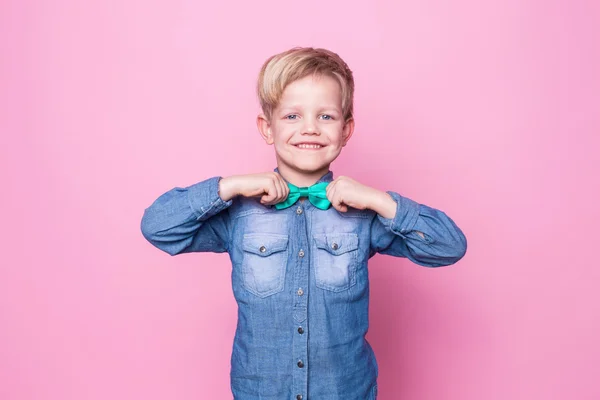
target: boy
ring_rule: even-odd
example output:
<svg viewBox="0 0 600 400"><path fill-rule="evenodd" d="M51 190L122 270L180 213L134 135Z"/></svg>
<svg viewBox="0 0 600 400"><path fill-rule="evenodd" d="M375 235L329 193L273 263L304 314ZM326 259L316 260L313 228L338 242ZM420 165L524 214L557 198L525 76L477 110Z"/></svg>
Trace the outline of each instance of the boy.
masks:
<svg viewBox="0 0 600 400"><path fill-rule="evenodd" d="M372 348L367 341L369 288L367 260L377 253L407 258L421 266L436 267L456 263L466 253L466 238L453 221L443 212L418 203L394 192L383 192L342 176L334 179L329 167L353 134L353 75L345 62L336 54L324 49L295 48L267 59L259 74L258 93L263 112L257 119L258 130L267 144L274 145L277 165L274 172L211 178L185 188L175 188L160 196L144 213L141 228L145 238L158 248L172 255L189 252L228 252L232 263L232 287L238 307L238 321L231 358L231 389L236 400L342 400L376 399L378 368Z"/></svg>

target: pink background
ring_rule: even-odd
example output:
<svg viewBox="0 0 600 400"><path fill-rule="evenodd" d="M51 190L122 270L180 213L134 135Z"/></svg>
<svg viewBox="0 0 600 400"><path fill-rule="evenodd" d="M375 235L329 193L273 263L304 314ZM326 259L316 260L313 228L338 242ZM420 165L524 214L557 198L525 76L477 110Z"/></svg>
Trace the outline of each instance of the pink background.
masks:
<svg viewBox="0 0 600 400"><path fill-rule="evenodd" d="M254 124L258 108L253 86L262 61L272 54L296 45L329 47L346 59L356 76L356 133L332 169L383 190L393 189L415 200L446 211L467 234L469 247L466 257L455 266L435 270L419 267L405 260L378 255L369 263L372 283L371 328L368 336L379 359L381 400L600 399L599 193L600 101L599 3L595 1L473 0L392 2L302 1L215 2L193 1L13 1L0 5L1 252L0 260L0 399L48 399L229 399L229 360L237 313L230 286L230 265L227 255L189 254L171 257L145 242L138 227L144 209L164 191L212 176L267 171L275 167L273 150L261 141Z"/></svg>

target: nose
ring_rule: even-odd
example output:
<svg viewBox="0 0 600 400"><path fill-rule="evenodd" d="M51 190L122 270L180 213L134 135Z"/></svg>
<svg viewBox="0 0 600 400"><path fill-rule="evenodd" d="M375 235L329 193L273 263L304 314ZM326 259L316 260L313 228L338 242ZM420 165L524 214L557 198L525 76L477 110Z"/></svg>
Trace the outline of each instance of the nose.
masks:
<svg viewBox="0 0 600 400"><path fill-rule="evenodd" d="M307 134L314 135L312 134L320 135L320 133L317 128L314 122L307 119L303 127L303 134Z"/></svg>

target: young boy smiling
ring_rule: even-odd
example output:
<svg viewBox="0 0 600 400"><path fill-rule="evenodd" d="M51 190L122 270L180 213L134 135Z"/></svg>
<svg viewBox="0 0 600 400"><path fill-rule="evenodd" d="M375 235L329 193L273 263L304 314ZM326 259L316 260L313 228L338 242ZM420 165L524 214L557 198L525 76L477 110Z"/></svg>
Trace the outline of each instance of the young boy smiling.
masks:
<svg viewBox="0 0 600 400"><path fill-rule="evenodd" d="M428 267L451 265L464 257L467 245L465 235L444 212L416 202L393 191L382 192L343 175L335 178L329 168L353 134L353 76L347 65L336 53L323 49L295 48L269 58L263 65L258 78L258 95L263 112L257 119L258 130L267 144L274 146L277 166L273 172L210 178L185 188L176 187L160 196L144 212L141 227L144 237L156 247L172 255L191 252L228 252L232 263L232 288L238 307L238 321L231 357L231 390L236 400L323 400L376 399L378 368L374 353L367 340L369 289L367 261L377 253L407 258L417 264Z"/></svg>

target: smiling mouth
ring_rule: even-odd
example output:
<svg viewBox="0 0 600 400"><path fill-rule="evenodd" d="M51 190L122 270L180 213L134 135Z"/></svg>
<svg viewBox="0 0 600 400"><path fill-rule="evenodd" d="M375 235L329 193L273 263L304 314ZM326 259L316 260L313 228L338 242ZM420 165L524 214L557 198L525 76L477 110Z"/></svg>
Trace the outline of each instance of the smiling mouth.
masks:
<svg viewBox="0 0 600 400"><path fill-rule="evenodd" d="M323 148L324 146L317 144L299 144L294 146L297 147L297 148L305 150L317 150Z"/></svg>

